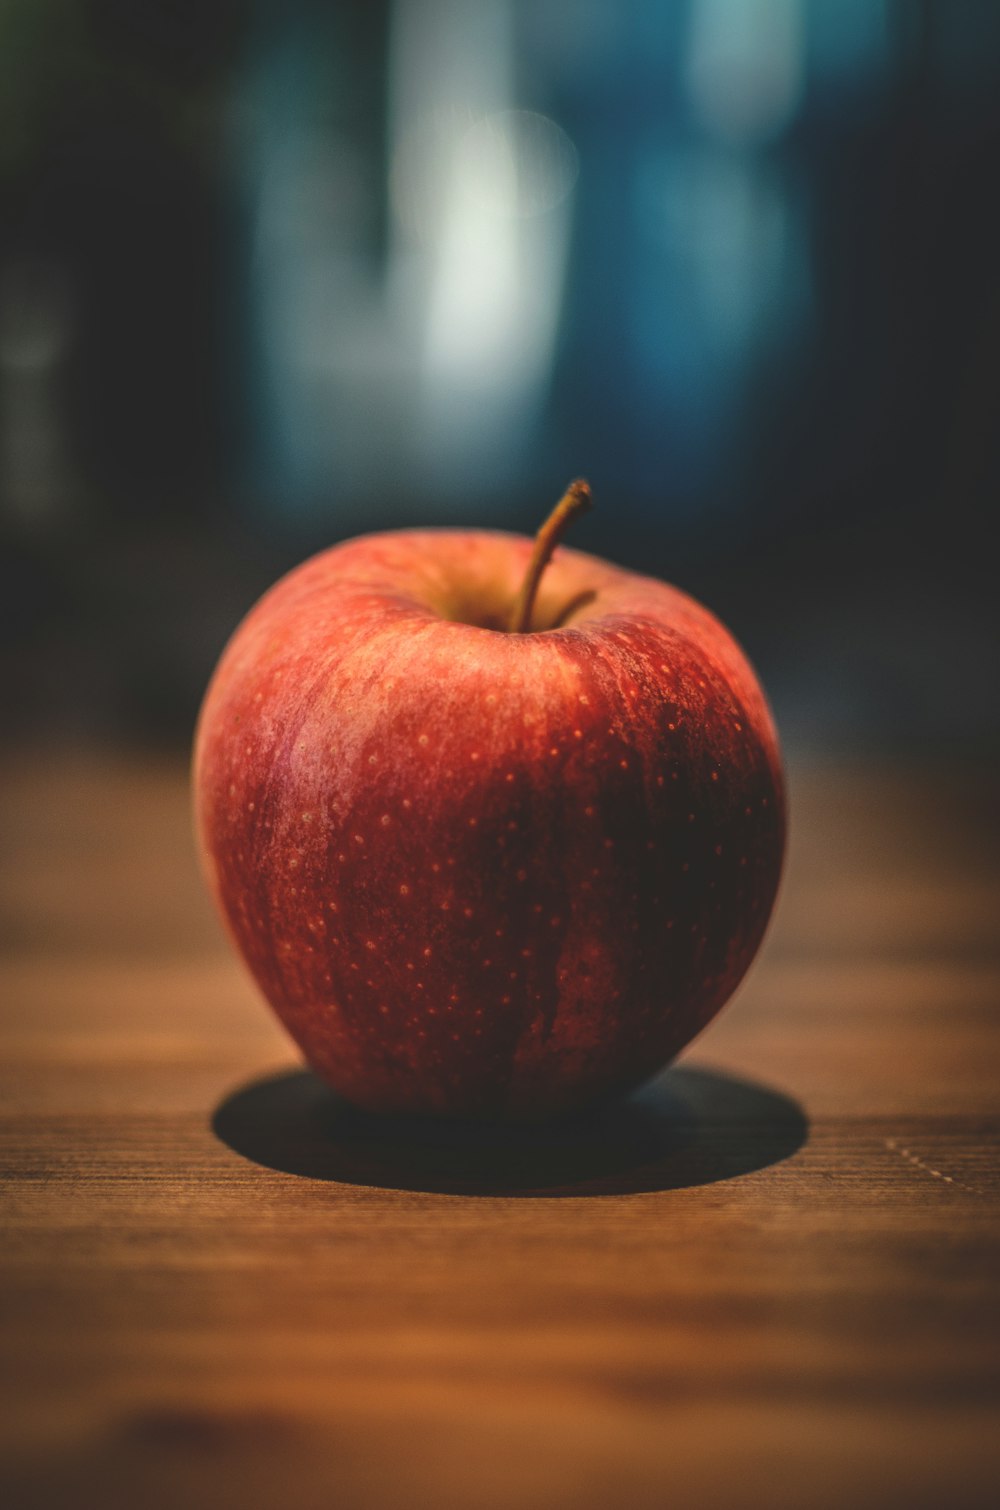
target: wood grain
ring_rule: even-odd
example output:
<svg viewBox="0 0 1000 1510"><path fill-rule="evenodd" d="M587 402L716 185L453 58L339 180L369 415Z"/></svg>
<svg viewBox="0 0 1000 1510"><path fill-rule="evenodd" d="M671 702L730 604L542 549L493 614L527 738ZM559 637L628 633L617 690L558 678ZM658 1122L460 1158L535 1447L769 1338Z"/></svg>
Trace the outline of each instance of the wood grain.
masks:
<svg viewBox="0 0 1000 1510"><path fill-rule="evenodd" d="M0 1502L9 1507L533 1507L792 1507L991 1506L997 1502L1000 1383L1000 959L995 809L989 772L805 767L792 773L793 846L778 917L759 963L729 1011L637 1106L537 1137L491 1133L455 1144L409 1126L375 1126L322 1098L228 952L204 901L191 854L184 769L167 761L37 754L5 761L0 798L3 1238Z"/></svg>

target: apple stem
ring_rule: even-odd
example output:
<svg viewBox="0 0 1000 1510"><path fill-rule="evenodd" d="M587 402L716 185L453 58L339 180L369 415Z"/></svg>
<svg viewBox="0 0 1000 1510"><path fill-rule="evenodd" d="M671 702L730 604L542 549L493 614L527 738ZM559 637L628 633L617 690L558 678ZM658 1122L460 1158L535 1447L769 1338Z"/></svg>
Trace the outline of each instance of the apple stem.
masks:
<svg viewBox="0 0 1000 1510"><path fill-rule="evenodd" d="M510 633L524 633L529 631L537 591L541 577L552 556L557 544L571 521L592 506L590 486L585 480L579 479L572 482L536 535L534 547L527 571L511 614Z"/></svg>

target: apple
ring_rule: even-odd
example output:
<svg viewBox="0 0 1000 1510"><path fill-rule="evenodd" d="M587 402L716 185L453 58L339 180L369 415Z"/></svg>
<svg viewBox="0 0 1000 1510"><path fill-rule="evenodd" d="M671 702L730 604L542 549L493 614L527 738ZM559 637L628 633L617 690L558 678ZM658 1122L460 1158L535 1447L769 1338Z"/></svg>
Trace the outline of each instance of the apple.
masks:
<svg viewBox="0 0 1000 1510"><path fill-rule="evenodd" d="M409 530L368 535L324 551L287 575L252 609L226 648L204 699L194 747L196 825L205 872L225 922L259 986L317 1074L355 1105L374 1111L530 1118L576 1110L635 1086L662 1068L709 1022L736 989L759 948L778 888L784 845L783 781L776 729L758 681L732 636L708 610L672 586L555 545L568 519L590 500L583 482L573 485L536 540L487 531Z"/></svg>

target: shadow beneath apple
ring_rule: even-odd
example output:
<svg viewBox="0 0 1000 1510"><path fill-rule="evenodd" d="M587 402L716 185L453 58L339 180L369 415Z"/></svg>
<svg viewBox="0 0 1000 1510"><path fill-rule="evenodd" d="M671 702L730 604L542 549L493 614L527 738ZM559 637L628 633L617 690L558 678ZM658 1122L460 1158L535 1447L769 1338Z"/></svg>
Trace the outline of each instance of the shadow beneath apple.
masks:
<svg viewBox="0 0 1000 1510"><path fill-rule="evenodd" d="M351 1107L305 1069L256 1081L228 1095L215 1112L211 1125L218 1138L238 1154L262 1166L296 1176L394 1190L487 1196L548 1197L637 1193L706 1185L743 1176L787 1159L805 1143L809 1125L799 1105L776 1090L706 1069L684 1066L667 1070L641 1090L586 1115L531 1126L376 1116Z"/></svg>

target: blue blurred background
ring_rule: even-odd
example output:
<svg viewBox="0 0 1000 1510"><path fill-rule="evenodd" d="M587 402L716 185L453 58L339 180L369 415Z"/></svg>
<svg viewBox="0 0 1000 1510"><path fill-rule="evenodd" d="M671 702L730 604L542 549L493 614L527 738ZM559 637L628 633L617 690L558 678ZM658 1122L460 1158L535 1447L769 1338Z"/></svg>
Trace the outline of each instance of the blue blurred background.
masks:
<svg viewBox="0 0 1000 1510"><path fill-rule="evenodd" d="M228 632L262 588L306 553L360 531L427 522L533 530L571 476L588 476L598 502L573 543L674 580L708 602L735 630L760 668L793 751L995 752L1000 732L991 518L1000 487L1000 214L1000 5L988 0L305 0L0 0L0 598L7 739L187 741L205 680Z"/></svg>

